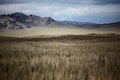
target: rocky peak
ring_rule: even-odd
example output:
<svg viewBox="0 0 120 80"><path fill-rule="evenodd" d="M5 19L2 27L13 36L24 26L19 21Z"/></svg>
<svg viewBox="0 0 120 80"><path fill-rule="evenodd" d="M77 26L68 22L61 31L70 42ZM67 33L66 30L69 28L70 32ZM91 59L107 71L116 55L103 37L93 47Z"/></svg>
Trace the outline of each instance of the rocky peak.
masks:
<svg viewBox="0 0 120 80"><path fill-rule="evenodd" d="M45 24L48 24L46 25L53 23L51 22L55 22L55 20L50 17L44 17L43 22L44 20Z"/></svg>
<svg viewBox="0 0 120 80"><path fill-rule="evenodd" d="M19 21L23 21L27 19L28 17L26 14L18 12L14 13L13 13L9 15L11 17Z"/></svg>

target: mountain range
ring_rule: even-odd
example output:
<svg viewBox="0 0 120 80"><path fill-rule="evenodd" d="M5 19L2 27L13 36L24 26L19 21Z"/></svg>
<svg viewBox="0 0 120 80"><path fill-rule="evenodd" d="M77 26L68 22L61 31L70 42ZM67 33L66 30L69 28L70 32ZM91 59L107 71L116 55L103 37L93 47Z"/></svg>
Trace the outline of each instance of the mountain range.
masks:
<svg viewBox="0 0 120 80"><path fill-rule="evenodd" d="M34 15L27 15L23 13L19 12L15 12L17 13L7 14L8 15L4 14L0 15L0 29L21 29L30 28L34 26L72 26L86 28L102 28L100 27L105 28L119 28L120 30L120 22L108 23L103 24L99 24L87 22L82 22L66 21L59 21L52 19L54 18L48 17L42 17Z"/></svg>

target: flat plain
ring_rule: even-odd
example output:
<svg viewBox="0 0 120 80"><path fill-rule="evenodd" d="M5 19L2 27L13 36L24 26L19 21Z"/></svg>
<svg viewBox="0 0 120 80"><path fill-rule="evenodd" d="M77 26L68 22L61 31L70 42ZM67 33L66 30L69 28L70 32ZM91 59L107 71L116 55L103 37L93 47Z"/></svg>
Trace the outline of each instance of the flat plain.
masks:
<svg viewBox="0 0 120 80"><path fill-rule="evenodd" d="M18 38L10 37L0 37L0 80L120 80L120 35L114 34L91 34L89 35L75 35L55 36L48 36L30 37L26 37L22 38L22 37Z"/></svg>

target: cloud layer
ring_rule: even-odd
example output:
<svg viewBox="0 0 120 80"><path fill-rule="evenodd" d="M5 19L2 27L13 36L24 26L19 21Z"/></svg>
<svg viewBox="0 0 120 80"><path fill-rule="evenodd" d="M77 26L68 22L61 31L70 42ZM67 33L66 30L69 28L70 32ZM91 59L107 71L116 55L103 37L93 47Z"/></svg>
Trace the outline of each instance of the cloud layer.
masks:
<svg viewBox="0 0 120 80"><path fill-rule="evenodd" d="M0 0L1 5L2 4L11 3L28 3L32 2L43 3L62 3L67 4L65 3L70 4L116 4L120 3L120 0Z"/></svg>
<svg viewBox="0 0 120 80"><path fill-rule="evenodd" d="M120 21L120 0L0 0L0 14L7 14L17 12L22 12L28 14L33 14L41 16L48 16L52 17L57 20L69 20L74 21L91 22L111 22Z"/></svg>
<svg viewBox="0 0 120 80"><path fill-rule="evenodd" d="M102 17L108 17L112 16L110 17L117 15L119 16L120 12L119 8L120 6L119 4L115 4L103 5L70 5L72 6L64 5L57 5L53 4L55 5L45 4L40 4L32 2L33 3L22 3L12 4L8 4L0 5L0 13L1 11L0 15L1 14L7 13L5 14L16 12L23 12L27 14L33 14L41 16L50 16L58 20L82 20L78 18L88 17L87 16L89 17L94 15L95 17L92 18L96 18L96 16L100 16L97 18ZM84 19L83 20L84 22Z"/></svg>

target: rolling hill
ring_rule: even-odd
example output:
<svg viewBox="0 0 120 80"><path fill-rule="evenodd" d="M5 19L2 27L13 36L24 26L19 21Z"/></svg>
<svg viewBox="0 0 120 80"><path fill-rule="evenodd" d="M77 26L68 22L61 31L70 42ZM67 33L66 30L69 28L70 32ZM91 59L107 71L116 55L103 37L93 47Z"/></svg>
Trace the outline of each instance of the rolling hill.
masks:
<svg viewBox="0 0 120 80"><path fill-rule="evenodd" d="M103 24L99 24L87 22L82 22L66 21L59 21L52 19L54 18L48 17L42 17L34 15L27 15L23 13L17 12L15 13L9 14L5 15L7 14L0 15L0 36L4 36L17 37L26 37L31 36L48 35L73 35L90 34L94 34L92 33L99 34L104 34L115 33L120 34L120 22L108 23Z"/></svg>

